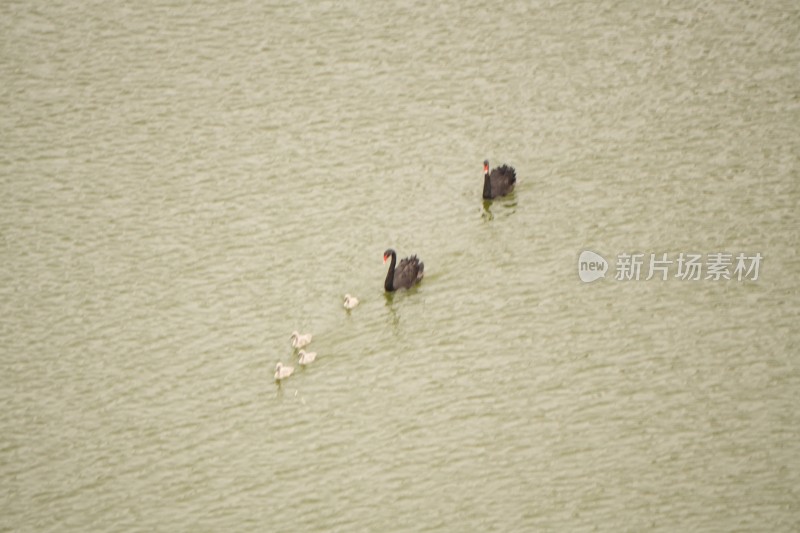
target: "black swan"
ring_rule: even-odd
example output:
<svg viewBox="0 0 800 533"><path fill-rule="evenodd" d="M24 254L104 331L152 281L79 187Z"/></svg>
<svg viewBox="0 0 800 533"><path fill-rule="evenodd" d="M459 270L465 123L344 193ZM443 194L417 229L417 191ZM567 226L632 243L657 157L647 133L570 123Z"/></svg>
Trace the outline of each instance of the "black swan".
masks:
<svg viewBox="0 0 800 533"><path fill-rule="evenodd" d="M515 168L506 165L493 169L490 174L488 160L484 160L484 178L483 199L492 199L499 196L503 196L509 193L513 190L516 180Z"/></svg>
<svg viewBox="0 0 800 533"><path fill-rule="evenodd" d="M424 263L419 260L416 255L402 259L396 269L396 252L392 249L387 249L384 253L384 265L389 257L391 257L391 263L385 281L384 287L387 292L391 292L400 289L409 288L420 281L423 277Z"/></svg>

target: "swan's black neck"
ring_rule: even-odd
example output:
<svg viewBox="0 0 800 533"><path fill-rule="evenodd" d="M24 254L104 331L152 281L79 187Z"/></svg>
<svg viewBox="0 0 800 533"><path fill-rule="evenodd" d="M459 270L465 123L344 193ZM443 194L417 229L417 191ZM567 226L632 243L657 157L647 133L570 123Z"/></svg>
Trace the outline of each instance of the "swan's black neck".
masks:
<svg viewBox="0 0 800 533"><path fill-rule="evenodd" d="M396 261L396 252L391 251L391 261L389 269L386 277L384 286L386 291L390 292L394 291L394 286L393 284L395 271Z"/></svg>
<svg viewBox="0 0 800 533"><path fill-rule="evenodd" d="M491 199L491 187L489 171L485 173L483 193L483 198L487 199Z"/></svg>

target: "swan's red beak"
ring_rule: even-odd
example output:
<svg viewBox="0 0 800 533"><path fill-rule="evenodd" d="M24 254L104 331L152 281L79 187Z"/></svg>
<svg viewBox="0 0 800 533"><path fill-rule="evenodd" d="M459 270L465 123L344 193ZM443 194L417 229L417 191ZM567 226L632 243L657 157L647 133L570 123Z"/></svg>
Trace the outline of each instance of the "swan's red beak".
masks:
<svg viewBox="0 0 800 533"><path fill-rule="evenodd" d="M383 258L383 264L385 264L387 260L387 255L384 255Z"/></svg>
<svg viewBox="0 0 800 533"><path fill-rule="evenodd" d="M489 166L485 164L484 165L484 172L485 174L489 172Z"/></svg>

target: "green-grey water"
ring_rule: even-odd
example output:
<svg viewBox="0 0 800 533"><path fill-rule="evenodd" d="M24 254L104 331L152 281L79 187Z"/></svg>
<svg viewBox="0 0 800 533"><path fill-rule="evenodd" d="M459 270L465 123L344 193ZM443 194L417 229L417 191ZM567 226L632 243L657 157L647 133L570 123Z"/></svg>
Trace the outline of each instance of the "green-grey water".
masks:
<svg viewBox="0 0 800 533"><path fill-rule="evenodd" d="M5 2L0 5L0 363L0 530L19 531L797 531L800 527L800 313L798 239L800 191L800 9L796 2L405 2L114 2ZM667 280L645 280L651 253L762 255L758 278L682 280L673 262ZM389 246L425 261L426 279L412 291L384 295L382 253ZM481 201L483 159L516 166L519 182L512 196L486 204ZM317 361L277 386L272 377L276 362L297 366L288 340L292 331L313 332ZM578 277L578 255L588 249L603 255L611 264L605 278L585 284ZM617 258L623 254L645 254L641 280L615 280ZM341 307L345 292L362 300L351 313Z"/></svg>

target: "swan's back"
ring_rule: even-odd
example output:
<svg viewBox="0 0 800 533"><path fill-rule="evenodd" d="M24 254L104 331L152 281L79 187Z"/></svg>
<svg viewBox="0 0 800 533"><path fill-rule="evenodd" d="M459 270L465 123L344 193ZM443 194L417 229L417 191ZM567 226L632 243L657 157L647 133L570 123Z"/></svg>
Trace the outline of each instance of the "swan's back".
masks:
<svg viewBox="0 0 800 533"><path fill-rule="evenodd" d="M423 277L424 273L424 263L420 261L416 255L414 255L401 260L395 271L394 279L393 283L394 289L409 288L420 281Z"/></svg>
<svg viewBox="0 0 800 533"><path fill-rule="evenodd" d="M491 193L492 197L502 196L507 194L513 190L516 180L516 174L514 168L504 164L500 167L493 169L490 175Z"/></svg>

